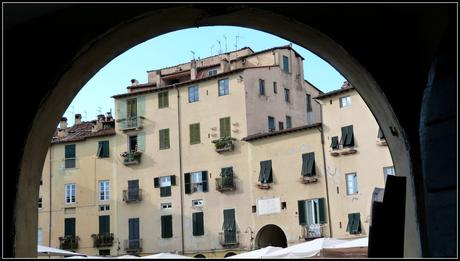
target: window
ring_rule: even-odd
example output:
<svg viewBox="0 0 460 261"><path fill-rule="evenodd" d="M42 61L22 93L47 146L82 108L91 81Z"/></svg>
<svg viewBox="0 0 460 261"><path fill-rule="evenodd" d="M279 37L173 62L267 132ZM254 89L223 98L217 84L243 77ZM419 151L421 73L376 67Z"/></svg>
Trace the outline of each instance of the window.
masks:
<svg viewBox="0 0 460 261"><path fill-rule="evenodd" d="M385 184L386 182L387 176L390 175L395 176L395 171L393 166L389 166L391 167L385 167L383 168L384 176Z"/></svg>
<svg viewBox="0 0 460 261"><path fill-rule="evenodd" d="M301 175L304 176L310 177L311 176L315 176L316 174L315 161L314 152L310 152L302 155L302 168Z"/></svg>
<svg viewBox="0 0 460 261"><path fill-rule="evenodd" d="M256 213L257 212L257 208L256 205L252 205L252 213Z"/></svg>
<svg viewBox="0 0 460 261"><path fill-rule="evenodd" d="M140 242L139 237L140 239L139 232L139 218L129 218L128 223L128 248L131 249L139 249L140 247Z"/></svg>
<svg viewBox="0 0 460 261"><path fill-rule="evenodd" d="M361 226L360 217L360 213L350 213L352 214L348 214L348 223L346 231L350 233L351 234L360 234L361 232Z"/></svg>
<svg viewBox="0 0 460 261"><path fill-rule="evenodd" d="M283 122L279 122L279 130L283 130L284 128L284 123Z"/></svg>
<svg viewBox="0 0 460 261"><path fill-rule="evenodd" d="M71 204L76 202L76 186L73 182L72 184L65 184L65 204Z"/></svg>
<svg viewBox="0 0 460 261"><path fill-rule="evenodd" d="M272 165L271 160L260 161L260 172L258 181L263 184L271 183L273 182L272 173Z"/></svg>
<svg viewBox="0 0 460 261"><path fill-rule="evenodd" d="M99 256L110 256L110 249L100 249L99 252Z"/></svg>
<svg viewBox="0 0 460 261"><path fill-rule="evenodd" d="M103 180L105 181L99 181L99 200L101 201L105 201L110 199L110 189L109 184L111 183L107 180Z"/></svg>
<svg viewBox="0 0 460 261"><path fill-rule="evenodd" d="M170 238L173 236L172 219L172 215L164 215L162 216L161 217L161 238Z"/></svg>
<svg viewBox="0 0 460 261"><path fill-rule="evenodd" d="M64 223L65 227L64 228L64 236L75 236L75 227L76 219L74 218L65 218Z"/></svg>
<svg viewBox="0 0 460 261"><path fill-rule="evenodd" d="M106 211L110 210L110 206L108 205L99 205L99 211Z"/></svg>
<svg viewBox="0 0 460 261"><path fill-rule="evenodd" d="M185 193L188 194L196 192L208 192L208 178L207 171L198 171L200 172L185 173L184 175Z"/></svg>
<svg viewBox="0 0 460 261"><path fill-rule="evenodd" d="M281 202L281 209L286 209L287 207L287 203L285 202Z"/></svg>
<svg viewBox="0 0 460 261"><path fill-rule="evenodd" d="M286 127L287 129L292 128L292 120L290 116L286 116Z"/></svg>
<svg viewBox="0 0 460 261"><path fill-rule="evenodd" d="M127 117L128 119L132 119L137 117L137 98L126 99L127 107Z"/></svg>
<svg viewBox="0 0 460 261"><path fill-rule="evenodd" d="M102 158L108 158L109 156L109 141L107 140L103 141L99 141L98 145L97 156L97 157Z"/></svg>
<svg viewBox="0 0 460 261"><path fill-rule="evenodd" d="M339 149L339 145L338 136L333 136L331 139L331 143L330 148L331 146L332 150L337 150Z"/></svg>
<svg viewBox="0 0 460 261"><path fill-rule="evenodd" d="M219 96L228 95L229 93L229 84L228 79L223 79L218 81L218 88Z"/></svg>
<svg viewBox="0 0 460 261"><path fill-rule="evenodd" d="M137 135L132 135L134 136L129 136L128 139L128 148L129 152L133 152L137 151L138 147L137 140L138 142Z"/></svg>
<svg viewBox="0 0 460 261"><path fill-rule="evenodd" d="M385 139L385 137L382 130L381 131L381 127L380 129L379 127L378 134L377 138L381 140L384 139Z"/></svg>
<svg viewBox="0 0 460 261"><path fill-rule="evenodd" d="M189 125L190 133L190 143L191 145L195 144L199 144L200 142L200 123L194 123L196 124L191 124Z"/></svg>
<svg viewBox="0 0 460 261"><path fill-rule="evenodd" d="M162 211L163 210L172 209L172 204L170 203L162 203L161 206Z"/></svg>
<svg viewBox="0 0 460 261"><path fill-rule="evenodd" d="M192 213L192 222L193 232L193 236L197 236L204 235L204 223L203 212L195 212L197 213Z"/></svg>
<svg viewBox="0 0 460 261"><path fill-rule="evenodd" d="M160 144L159 149L161 150L165 149L169 149L170 148L170 144L169 129L163 129L159 131L159 138L160 138L159 142Z"/></svg>
<svg viewBox="0 0 460 261"><path fill-rule="evenodd" d="M259 95L265 95L265 81L263 79L259 79Z"/></svg>
<svg viewBox="0 0 460 261"><path fill-rule="evenodd" d="M128 180L128 199L129 201L134 200L138 200L140 199L139 180Z"/></svg>
<svg viewBox="0 0 460 261"><path fill-rule="evenodd" d="M193 86L188 88L189 99L189 103L195 102L199 100L199 91L198 86Z"/></svg>
<svg viewBox="0 0 460 261"><path fill-rule="evenodd" d="M350 96L346 96L344 97L340 97L340 108L342 108L346 107L351 106L351 98Z"/></svg>
<svg viewBox="0 0 460 261"><path fill-rule="evenodd" d="M283 71L287 73L289 73L289 59L288 57L283 55Z"/></svg>
<svg viewBox="0 0 460 261"><path fill-rule="evenodd" d="M38 208L41 209L42 207L42 200L41 196L38 200Z"/></svg>
<svg viewBox="0 0 460 261"><path fill-rule="evenodd" d="M348 173L350 174L346 174L346 181L347 191L347 195L351 195L356 194L358 193L357 180L357 174L355 173Z"/></svg>
<svg viewBox="0 0 460 261"><path fill-rule="evenodd" d="M276 127L275 126L275 121L274 117L268 116L268 127L269 131L275 131Z"/></svg>
<svg viewBox="0 0 460 261"><path fill-rule="evenodd" d="M176 185L176 176L174 175L170 175L172 176L166 176L155 178L154 179L154 187L156 188L160 188L160 197L166 197L171 196L171 187L172 185Z"/></svg>
<svg viewBox="0 0 460 261"><path fill-rule="evenodd" d="M217 69L210 69L212 70L208 70L208 76L212 76L217 74Z"/></svg>
<svg viewBox="0 0 460 261"><path fill-rule="evenodd" d="M310 94L306 94L306 100L307 108L307 112L311 112L312 110L311 100L311 96Z"/></svg>
<svg viewBox="0 0 460 261"><path fill-rule="evenodd" d="M342 132L342 135L340 143L342 144L343 148L348 147L354 147L355 144L354 143L353 126L351 125L344 127L341 128Z"/></svg>
<svg viewBox="0 0 460 261"><path fill-rule="evenodd" d="M38 230L37 241L38 245L42 245L43 243L43 232L42 228L38 228Z"/></svg>
<svg viewBox="0 0 460 261"><path fill-rule="evenodd" d="M202 199L198 199L196 200L192 200L192 206L195 207L200 207L204 206L204 200Z"/></svg>
<svg viewBox="0 0 460 261"><path fill-rule="evenodd" d="M285 96L285 102L289 103L290 101L290 90L285 88L284 90Z"/></svg>
<svg viewBox="0 0 460 261"><path fill-rule="evenodd" d="M75 144L71 144L69 145L65 145L65 168L75 168L76 166L76 146Z"/></svg>
<svg viewBox="0 0 460 261"><path fill-rule="evenodd" d="M231 135L230 117L225 117L227 118L221 118L220 121L220 137L230 137Z"/></svg>
<svg viewBox="0 0 460 261"><path fill-rule="evenodd" d="M162 92L158 93L158 104L159 108L164 108L169 107L169 98L168 91L164 91L166 92Z"/></svg>
<svg viewBox="0 0 460 261"><path fill-rule="evenodd" d="M299 224L302 225L318 224L322 224L326 223L325 206L325 198L317 198L319 199L303 200L299 200L298 202Z"/></svg>
<svg viewBox="0 0 460 261"><path fill-rule="evenodd" d="M235 213L235 209L224 209L223 212L224 221L223 224L222 229L224 232L224 242L227 243L236 243L236 230Z"/></svg>
<svg viewBox="0 0 460 261"><path fill-rule="evenodd" d="M273 82L273 91L276 95L277 91L277 82Z"/></svg>
<svg viewBox="0 0 460 261"><path fill-rule="evenodd" d="M99 234L103 234L106 235L110 233L110 215L101 215L103 216L99 216Z"/></svg>

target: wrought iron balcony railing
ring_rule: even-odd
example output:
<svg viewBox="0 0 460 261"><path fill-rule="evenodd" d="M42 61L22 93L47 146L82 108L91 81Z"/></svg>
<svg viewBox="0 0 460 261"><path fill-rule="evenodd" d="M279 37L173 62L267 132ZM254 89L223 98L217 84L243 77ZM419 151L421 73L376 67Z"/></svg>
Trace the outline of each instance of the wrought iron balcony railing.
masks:
<svg viewBox="0 0 460 261"><path fill-rule="evenodd" d="M125 201L127 203L133 202L137 202L142 200L142 189L129 189L127 190L123 190L123 201Z"/></svg>
<svg viewBox="0 0 460 261"><path fill-rule="evenodd" d="M61 237L59 237L60 245L60 249L69 250L79 249L77 248L79 247L78 244L79 238L78 236L68 235L67 236Z"/></svg>
<svg viewBox="0 0 460 261"><path fill-rule="evenodd" d="M124 240L124 250L127 252L131 253L135 253L142 252L142 239L127 239L129 240Z"/></svg>
<svg viewBox="0 0 460 261"><path fill-rule="evenodd" d="M233 175L229 175L231 176L225 176L217 178L216 179L216 190L221 192L225 191L229 191L234 190L236 189L233 177Z"/></svg>
<svg viewBox="0 0 460 261"><path fill-rule="evenodd" d="M312 239L324 237L326 236L327 228L326 230L327 226L326 224L308 224L310 225L305 225L303 228L303 237L306 239Z"/></svg>
<svg viewBox="0 0 460 261"><path fill-rule="evenodd" d="M219 153L229 151L233 151L234 149L234 141L237 139L230 137L223 137L218 139L211 142L215 144L215 151Z"/></svg>
<svg viewBox="0 0 460 261"><path fill-rule="evenodd" d="M237 247L239 244L239 233L236 231L221 231L223 232L219 232L219 242L222 246L227 247Z"/></svg>
<svg viewBox="0 0 460 261"><path fill-rule="evenodd" d="M132 117L129 117L117 120L118 124L120 130L125 131L135 129L137 130L142 129L143 125L142 119L143 121L144 117L142 116L136 116Z"/></svg>
<svg viewBox="0 0 460 261"><path fill-rule="evenodd" d="M105 233L101 234L92 234L91 236L93 239L93 247L97 248L100 247L104 247L111 246L113 245L114 235L113 233Z"/></svg>
<svg viewBox="0 0 460 261"><path fill-rule="evenodd" d="M127 166L128 165L132 165L139 164L141 159L142 153L139 151L133 151L129 152L125 152L120 155L123 157L123 164Z"/></svg>

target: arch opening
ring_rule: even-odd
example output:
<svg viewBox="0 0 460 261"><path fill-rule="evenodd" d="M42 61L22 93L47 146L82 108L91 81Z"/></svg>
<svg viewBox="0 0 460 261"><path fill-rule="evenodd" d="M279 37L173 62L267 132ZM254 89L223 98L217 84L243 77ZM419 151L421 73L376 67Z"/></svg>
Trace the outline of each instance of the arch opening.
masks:
<svg viewBox="0 0 460 261"><path fill-rule="evenodd" d="M285 234L283 230L279 227L277 225L269 224L270 225L266 225L260 229L256 236L256 249L264 248L270 246L276 247L280 247L284 248L287 247L287 239Z"/></svg>

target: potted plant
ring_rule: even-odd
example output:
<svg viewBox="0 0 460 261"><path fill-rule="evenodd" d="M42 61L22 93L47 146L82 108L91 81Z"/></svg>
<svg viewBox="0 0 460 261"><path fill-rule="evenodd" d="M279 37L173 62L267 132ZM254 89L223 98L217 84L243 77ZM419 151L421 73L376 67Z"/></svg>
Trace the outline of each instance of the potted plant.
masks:
<svg viewBox="0 0 460 261"><path fill-rule="evenodd" d="M233 148L233 141L237 140L236 139L232 137L228 136L224 137L222 137L216 140L212 141L215 145L216 151L221 151L232 150Z"/></svg>

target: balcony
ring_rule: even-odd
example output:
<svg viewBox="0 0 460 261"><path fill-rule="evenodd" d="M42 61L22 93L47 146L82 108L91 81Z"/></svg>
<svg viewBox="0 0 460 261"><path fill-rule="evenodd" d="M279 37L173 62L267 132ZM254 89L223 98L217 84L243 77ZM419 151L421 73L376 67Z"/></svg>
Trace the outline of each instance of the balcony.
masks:
<svg viewBox="0 0 460 261"><path fill-rule="evenodd" d="M216 190L222 192L227 191L231 191L236 189L233 178L233 175L230 176L226 176L214 179L216 180Z"/></svg>
<svg viewBox="0 0 460 261"><path fill-rule="evenodd" d="M127 202L125 203L138 202L142 200L142 189L133 189L131 190L123 190L123 201Z"/></svg>
<svg viewBox="0 0 460 261"><path fill-rule="evenodd" d="M340 153L342 155L346 155L353 154L357 153L357 150L353 147L346 147L348 148L343 148Z"/></svg>
<svg viewBox="0 0 460 261"><path fill-rule="evenodd" d="M314 183L318 182L318 178L315 176L303 176L300 178L300 182L303 184L307 184Z"/></svg>
<svg viewBox="0 0 460 261"><path fill-rule="evenodd" d="M79 238L78 236L68 235L67 236L61 237L60 238L59 236L60 246L59 248L65 250L73 250L78 249L79 246L78 245Z"/></svg>
<svg viewBox="0 0 460 261"><path fill-rule="evenodd" d="M239 233L235 231L222 231L224 232L219 232L219 242L222 246L230 248L234 248L238 246L239 244Z"/></svg>
<svg viewBox="0 0 460 261"><path fill-rule="evenodd" d="M307 225L303 226L303 235L304 239L309 239L307 240L314 239L324 237L326 236L326 224L309 224L311 225Z"/></svg>
<svg viewBox="0 0 460 261"><path fill-rule="evenodd" d="M114 235L113 233L104 233L102 234L92 234L91 236L93 239L93 246L94 248L103 247L109 247L113 245Z"/></svg>
<svg viewBox="0 0 460 261"><path fill-rule="evenodd" d="M120 155L123 157L123 164L126 166L131 165L135 165L140 163L142 152L138 151L132 151L130 152L124 152Z"/></svg>
<svg viewBox="0 0 460 261"><path fill-rule="evenodd" d="M236 139L231 137L223 137L218 139L211 142L215 144L215 151L219 153L230 151L233 151L234 149L234 145L233 141L237 140Z"/></svg>
<svg viewBox="0 0 460 261"><path fill-rule="evenodd" d="M134 117L130 117L117 120L119 128L119 130L126 132L126 131L133 130L139 130L143 128L142 120L146 118L142 116L136 116Z"/></svg>
<svg viewBox="0 0 460 261"><path fill-rule="evenodd" d="M124 250L129 253L137 253L142 252L142 239L127 239L129 240L124 240Z"/></svg>

